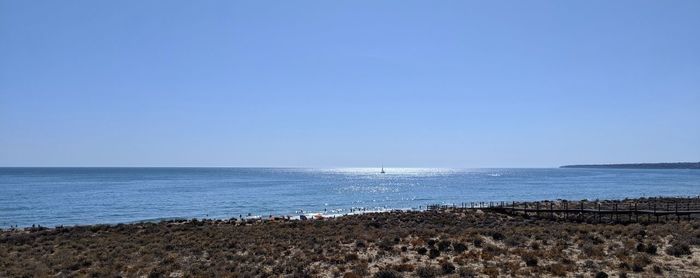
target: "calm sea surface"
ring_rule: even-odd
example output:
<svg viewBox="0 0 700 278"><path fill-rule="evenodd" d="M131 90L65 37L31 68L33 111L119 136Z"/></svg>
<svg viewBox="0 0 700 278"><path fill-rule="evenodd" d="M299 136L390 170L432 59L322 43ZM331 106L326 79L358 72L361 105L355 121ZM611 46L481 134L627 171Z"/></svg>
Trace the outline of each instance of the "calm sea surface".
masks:
<svg viewBox="0 0 700 278"><path fill-rule="evenodd" d="M345 214L352 208L365 208L369 210L400 209L416 209L427 204L443 203L448 204L473 201L496 201L562 199L607 199L648 196L684 196L700 194L700 170L628 170L594 169L388 169L386 174L380 174L378 169L293 169L271 168L0 168L0 227L41 225L48 226L105 223L117 223L174 218L229 218L241 215L295 215L320 212L328 214Z"/></svg>

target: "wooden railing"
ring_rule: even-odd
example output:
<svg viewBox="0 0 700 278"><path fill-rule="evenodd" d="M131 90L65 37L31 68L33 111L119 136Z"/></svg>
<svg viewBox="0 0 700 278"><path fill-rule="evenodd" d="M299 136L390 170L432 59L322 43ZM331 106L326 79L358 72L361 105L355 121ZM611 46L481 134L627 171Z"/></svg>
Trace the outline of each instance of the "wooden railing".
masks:
<svg viewBox="0 0 700 278"><path fill-rule="evenodd" d="M583 221L583 220L626 222L673 220L689 219L700 215L700 196L696 197L662 198L651 198L609 201L589 201L585 200L577 201L564 200L529 202L470 202L451 205L428 205L427 209L431 210L440 209L473 209L490 210L502 213L542 217L554 219L575 220Z"/></svg>

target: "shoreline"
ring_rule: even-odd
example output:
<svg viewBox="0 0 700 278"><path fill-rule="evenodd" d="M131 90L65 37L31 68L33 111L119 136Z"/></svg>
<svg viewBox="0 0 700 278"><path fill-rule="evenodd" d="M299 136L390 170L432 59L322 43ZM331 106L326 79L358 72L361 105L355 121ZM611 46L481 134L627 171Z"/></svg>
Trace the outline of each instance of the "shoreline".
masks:
<svg viewBox="0 0 700 278"><path fill-rule="evenodd" d="M378 210L404 209L439 203L446 205L469 201L530 201L559 198L573 200L589 198L611 199L662 195L677 196L700 193L695 189L700 179L700 172L617 170L592 171L584 170L498 168L490 169L406 169L390 168L385 175L371 169L208 169L123 169L109 168L92 170L76 168L72 169L28 170L0 169L0 187L9 189L0 207L0 228L42 226L49 227L100 224L114 224L175 218L186 219L198 218L227 219L250 213L265 218L282 215L296 217L299 209L316 214L341 215L356 207Z"/></svg>
<svg viewBox="0 0 700 278"><path fill-rule="evenodd" d="M247 215L239 214L239 217L222 217L218 218L196 217L165 217L150 219L144 219L124 222L108 223L110 222L81 224L69 224L55 225L52 227L40 225L24 226L13 225L7 226L0 226L0 232L5 231L20 231L35 228L48 229L78 227L127 225L149 223L155 223L175 221L178 222L195 220L202 221L254 221L259 220L263 221L274 220L301 220L301 215L305 216L309 220L317 220L341 217L371 213L379 213L400 211L404 212L415 211L419 212L429 210L429 207L458 207L462 206L466 208L472 204L473 208L487 208L489 203L494 204L504 203L509 205L512 202L520 205L527 204L533 206L537 203L551 203L560 204L563 202L582 202L607 204L612 203L629 203L654 201L663 202L668 202L679 199L689 199L693 200L697 199L699 210L700 208L700 194L696 195L661 195L646 197L615 199L598 199L590 200L586 199L576 200L561 199L528 201L495 201L452 203L439 203L427 204L411 208L378 208L370 209L364 208L334 209L327 211L321 210L317 210L292 214ZM348 212L336 212L339 210Z"/></svg>
<svg viewBox="0 0 700 278"><path fill-rule="evenodd" d="M81 226L45 229L0 231L0 276L105 276L109 275L163 277L209 276L270 277L284 276L309 277L496 277L511 275L518 277L552 277L556 276L637 277L643 276L700 277L700 214L690 218L656 222L626 223L575 221L525 215L500 213L493 210L450 207L435 210L377 212L306 221L281 219L238 221L214 220L173 220L150 223Z"/></svg>

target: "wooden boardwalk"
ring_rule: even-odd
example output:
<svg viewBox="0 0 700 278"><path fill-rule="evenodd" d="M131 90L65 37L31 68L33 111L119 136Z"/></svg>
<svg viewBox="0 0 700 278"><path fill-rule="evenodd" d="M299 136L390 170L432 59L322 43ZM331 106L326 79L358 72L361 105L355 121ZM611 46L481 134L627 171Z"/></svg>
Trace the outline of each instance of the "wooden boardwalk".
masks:
<svg viewBox="0 0 700 278"><path fill-rule="evenodd" d="M673 220L689 219L700 216L700 196L698 197L670 198L655 198L613 201L571 201L565 200L534 202L478 202L462 203L458 206L432 205L426 207L430 209L436 209L455 208L473 210L473 209L488 210L507 214L543 217L554 219L585 221L631 222Z"/></svg>

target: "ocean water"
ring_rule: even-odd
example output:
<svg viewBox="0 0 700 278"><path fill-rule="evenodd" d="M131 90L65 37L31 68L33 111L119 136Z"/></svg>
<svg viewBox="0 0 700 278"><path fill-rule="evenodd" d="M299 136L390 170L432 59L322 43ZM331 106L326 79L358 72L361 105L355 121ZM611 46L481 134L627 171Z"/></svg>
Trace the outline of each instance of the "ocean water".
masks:
<svg viewBox="0 0 700 278"><path fill-rule="evenodd" d="M630 198L648 196L697 196L700 192L700 170L536 169L410 169L386 168L387 174L380 174L378 169L295 169L273 168L0 168L0 227L41 225L46 226L109 223L124 223L175 218L229 218L242 216L292 215L321 213L343 215L357 208L373 211L392 209L419 209L428 204L456 204L475 201L513 201L565 199L573 200Z"/></svg>

